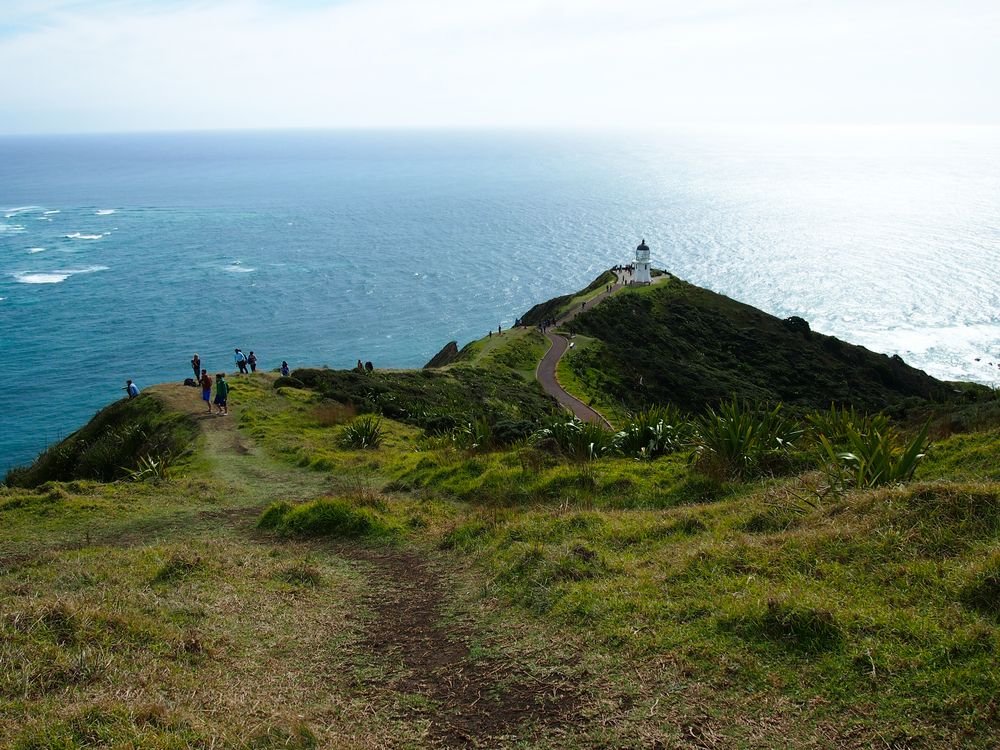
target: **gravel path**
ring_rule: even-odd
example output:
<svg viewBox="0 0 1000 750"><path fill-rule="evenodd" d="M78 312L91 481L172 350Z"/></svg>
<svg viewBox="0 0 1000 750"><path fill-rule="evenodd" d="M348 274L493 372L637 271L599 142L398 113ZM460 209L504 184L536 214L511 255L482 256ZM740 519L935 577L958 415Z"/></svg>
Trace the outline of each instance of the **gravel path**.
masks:
<svg viewBox="0 0 1000 750"><path fill-rule="evenodd" d="M567 338L559 334L547 331L545 335L552 344L536 368L536 377L545 391L582 421L605 425L610 428L610 423L604 416L566 391L559 383L556 373L558 363L570 346ZM628 272L617 272L619 278L610 291L603 292L587 303L587 308L593 307L622 287L627 279ZM585 310L577 306L557 320L556 326L562 325L570 321Z"/></svg>

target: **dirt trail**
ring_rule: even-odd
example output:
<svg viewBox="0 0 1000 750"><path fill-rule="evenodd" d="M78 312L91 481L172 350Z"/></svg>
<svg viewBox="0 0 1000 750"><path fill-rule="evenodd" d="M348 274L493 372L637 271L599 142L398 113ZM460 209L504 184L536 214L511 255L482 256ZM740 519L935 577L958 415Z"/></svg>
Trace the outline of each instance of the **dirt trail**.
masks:
<svg viewBox="0 0 1000 750"><path fill-rule="evenodd" d="M369 598L375 617L367 631L364 645L378 657L396 666L391 687L398 693L422 695L433 703L427 708L412 710L416 716L429 720L429 739L435 746L452 748L495 747L504 737L523 736L526 728L557 725L569 717L578 699L578 688L560 667L539 675L530 673L519 662L497 658L472 659L468 643L473 633L463 624L442 624L447 595L445 579L419 555L399 550L358 552L357 557L376 566L375 585Z"/></svg>
<svg viewBox="0 0 1000 750"><path fill-rule="evenodd" d="M370 685L373 690L384 691L387 687L401 696L419 694L421 708L407 708L410 717L428 721L428 742L435 747L457 748L494 747L505 737L521 736L529 727L554 726L566 720L573 711L579 695L577 674L572 682L563 671L571 665L531 672L519 661L496 658L473 658L468 647L474 633L468 625L443 622L453 587L444 575L420 553L396 548L368 549L353 547L335 548L336 554L361 563L370 577L365 603L374 616L357 646L361 663L373 659L388 669L390 684ZM205 452L212 461L214 475L223 480L258 476L259 483L284 490L295 487L303 498L332 490L330 476L282 464L266 456L252 440L238 431L238 405L234 405L228 417L217 417L197 412L202 406L195 389L177 385L156 386L156 391L172 408L196 415L205 438ZM234 525L247 524L246 510L258 511L257 507L234 509L219 513L219 519Z"/></svg>

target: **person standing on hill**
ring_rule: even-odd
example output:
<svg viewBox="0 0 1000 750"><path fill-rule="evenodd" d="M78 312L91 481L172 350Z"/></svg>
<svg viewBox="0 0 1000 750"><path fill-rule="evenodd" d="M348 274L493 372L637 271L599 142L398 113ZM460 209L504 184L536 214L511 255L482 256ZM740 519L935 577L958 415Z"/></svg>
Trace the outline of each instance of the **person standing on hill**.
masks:
<svg viewBox="0 0 1000 750"><path fill-rule="evenodd" d="M238 368L240 373L247 374L247 359L246 357L239 348L236 348L234 356L235 362Z"/></svg>
<svg viewBox="0 0 1000 750"><path fill-rule="evenodd" d="M209 415L212 411L211 394L213 381L206 369L202 369L199 381L202 389L202 399L206 402L207 408Z"/></svg>
<svg viewBox="0 0 1000 750"><path fill-rule="evenodd" d="M217 413L221 415L228 415L228 400L229 386L225 379L224 373L219 372L216 376L216 393L214 401L217 409Z"/></svg>
<svg viewBox="0 0 1000 750"><path fill-rule="evenodd" d="M287 361L282 361L280 371L281 375L286 377L289 376L290 370L289 366Z"/></svg>
<svg viewBox="0 0 1000 750"><path fill-rule="evenodd" d="M197 382L199 380L201 372L201 362L198 353L195 353L191 361L191 365L194 373L194 378Z"/></svg>
<svg viewBox="0 0 1000 750"><path fill-rule="evenodd" d="M251 350L247 358L247 362L250 368L250 371L255 373L256 371L257 359L253 351Z"/></svg>

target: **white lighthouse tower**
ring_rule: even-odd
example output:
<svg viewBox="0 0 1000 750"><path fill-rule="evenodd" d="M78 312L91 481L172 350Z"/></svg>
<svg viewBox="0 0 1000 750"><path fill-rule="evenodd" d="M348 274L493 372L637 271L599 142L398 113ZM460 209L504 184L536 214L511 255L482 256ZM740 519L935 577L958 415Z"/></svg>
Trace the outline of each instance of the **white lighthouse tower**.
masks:
<svg viewBox="0 0 1000 750"><path fill-rule="evenodd" d="M635 268L633 276L633 283L638 284L651 284L650 261L650 250L643 239L640 244L636 249L636 253Z"/></svg>

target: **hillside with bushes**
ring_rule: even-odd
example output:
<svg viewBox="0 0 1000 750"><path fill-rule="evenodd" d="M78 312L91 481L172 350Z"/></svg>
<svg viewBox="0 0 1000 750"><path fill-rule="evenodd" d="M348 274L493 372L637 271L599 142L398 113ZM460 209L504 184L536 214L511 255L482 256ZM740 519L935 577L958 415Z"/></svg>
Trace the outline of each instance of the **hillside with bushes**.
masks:
<svg viewBox="0 0 1000 750"><path fill-rule="evenodd" d="M574 318L569 330L597 339L601 343L580 353L573 365L588 388L633 409L667 402L696 412L733 396L805 409L823 409L834 403L869 410L905 411L908 405L932 399L949 400L952 390L946 385L900 360L813 331L802 318L779 319L752 307L675 278L618 295Z"/></svg>
<svg viewBox="0 0 1000 750"><path fill-rule="evenodd" d="M86 426L9 476L0 491L0 746L25 750L88 747L298 749L326 747L676 748L989 748L995 746L1000 669L1000 398L988 388L941 383L897 361L810 331L803 321L783 321L673 278L648 288L623 290L573 321L575 388L607 387L622 404L611 429L570 419L532 378L547 341L530 327L471 343L434 370L363 372L302 368L285 377L264 373L231 378L231 416L204 415L197 389L165 384L111 405Z"/></svg>

